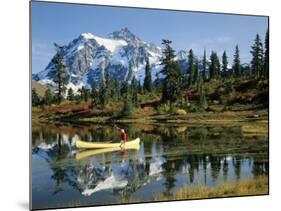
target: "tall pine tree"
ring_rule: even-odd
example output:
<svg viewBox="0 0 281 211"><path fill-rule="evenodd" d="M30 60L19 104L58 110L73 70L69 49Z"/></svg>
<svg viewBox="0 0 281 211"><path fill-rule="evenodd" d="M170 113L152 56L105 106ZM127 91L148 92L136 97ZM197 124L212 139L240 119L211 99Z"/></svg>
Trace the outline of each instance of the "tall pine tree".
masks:
<svg viewBox="0 0 281 211"><path fill-rule="evenodd" d="M58 44L54 43L57 52L55 56L52 60L53 63L55 67L53 71L56 77L54 81L57 85L57 102L60 103L61 103L64 94L66 90L65 86L66 80L66 71L65 67L66 67L63 61L62 53L63 49L63 46L59 46Z"/></svg>
<svg viewBox="0 0 281 211"><path fill-rule="evenodd" d="M159 72L156 73L156 78L154 83L156 91L161 91L162 89L162 81L159 76Z"/></svg>
<svg viewBox="0 0 281 211"><path fill-rule="evenodd" d="M194 81L195 71L195 63L194 54L192 49L189 50L188 61L188 74L189 72L188 81L188 86L192 86L193 85L195 80Z"/></svg>
<svg viewBox="0 0 281 211"><path fill-rule="evenodd" d="M39 105L40 101L40 98L37 93L35 88L33 88L32 91L32 106L36 106Z"/></svg>
<svg viewBox="0 0 281 211"><path fill-rule="evenodd" d="M180 97L182 84L182 73L179 65L178 62L174 61L175 55L175 51L172 49L171 44L172 42L169 40L164 40L166 39L162 40L162 44L164 45L163 56L161 59L161 64L164 66L161 72L164 77L163 82L163 91L162 100L165 101L174 102Z"/></svg>
<svg viewBox="0 0 281 211"><path fill-rule="evenodd" d="M152 83L151 74L151 70L149 60L149 58L147 58L146 61L145 74L144 83L143 87L144 91L151 92L152 90Z"/></svg>
<svg viewBox="0 0 281 211"><path fill-rule="evenodd" d="M220 62L216 52L212 51L210 58L210 68L209 66L210 74L210 78L213 79L218 79L220 76Z"/></svg>
<svg viewBox="0 0 281 211"><path fill-rule="evenodd" d="M264 44L265 48L264 51L265 49L264 56L264 74L263 74L265 78L268 78L269 76L269 30L267 30L265 38L265 42Z"/></svg>
<svg viewBox="0 0 281 211"><path fill-rule="evenodd" d="M44 104L49 105L51 105L53 102L53 97L52 93L50 89L48 89L45 91L44 98Z"/></svg>
<svg viewBox="0 0 281 211"><path fill-rule="evenodd" d="M203 65L202 74L203 80L206 80L207 78L207 62L206 53L206 49L204 49L203 61Z"/></svg>
<svg viewBox="0 0 281 211"><path fill-rule="evenodd" d="M204 85L203 81L202 76L199 76L197 84L197 89L199 90L197 90L199 93L198 106L201 111L204 111L208 106L206 98L204 89Z"/></svg>
<svg viewBox="0 0 281 211"><path fill-rule="evenodd" d="M233 69L234 76L236 77L240 77L241 73L241 69L240 60L239 48L238 45L236 45L234 55L233 66L232 70Z"/></svg>
<svg viewBox="0 0 281 211"><path fill-rule="evenodd" d="M138 82L135 77L134 75L131 83L131 85L132 103L136 108L138 105L138 91L139 87L138 86Z"/></svg>
<svg viewBox="0 0 281 211"><path fill-rule="evenodd" d="M98 98L99 103L102 109L104 109L108 101L108 91L106 85L107 84L103 81L101 81L99 85Z"/></svg>
<svg viewBox="0 0 281 211"><path fill-rule="evenodd" d="M228 69L228 58L226 52L226 51L223 52L222 61L222 70L223 76L227 76L228 72L227 73Z"/></svg>
<svg viewBox="0 0 281 211"><path fill-rule="evenodd" d="M252 50L250 51L252 55L251 67L251 71L255 76L259 78L263 76L264 75L263 72L264 68L263 61L263 47L259 34L257 34L253 45L251 48Z"/></svg>
<svg viewBox="0 0 281 211"><path fill-rule="evenodd" d="M123 99L123 109L122 111L123 115L128 116L132 114L133 110L133 106L131 92L131 87L130 89L129 85L127 81L124 81L121 88L121 91Z"/></svg>
<svg viewBox="0 0 281 211"><path fill-rule="evenodd" d="M67 99L70 101L73 101L74 99L74 93L72 88L69 88L68 91L67 95Z"/></svg>
<svg viewBox="0 0 281 211"><path fill-rule="evenodd" d="M194 78L194 82L193 83L199 82L198 81L200 72L199 74L199 62L198 58L195 58L195 64L194 62L195 69Z"/></svg>

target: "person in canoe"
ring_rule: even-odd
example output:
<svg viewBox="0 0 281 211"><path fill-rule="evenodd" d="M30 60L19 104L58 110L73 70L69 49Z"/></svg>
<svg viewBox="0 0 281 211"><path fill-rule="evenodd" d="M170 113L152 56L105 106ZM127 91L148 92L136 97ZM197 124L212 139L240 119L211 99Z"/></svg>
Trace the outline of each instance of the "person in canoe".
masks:
<svg viewBox="0 0 281 211"><path fill-rule="evenodd" d="M121 142L124 147L125 144L127 139L127 135L125 131L125 129L122 129L116 126L116 127L120 132L121 130Z"/></svg>

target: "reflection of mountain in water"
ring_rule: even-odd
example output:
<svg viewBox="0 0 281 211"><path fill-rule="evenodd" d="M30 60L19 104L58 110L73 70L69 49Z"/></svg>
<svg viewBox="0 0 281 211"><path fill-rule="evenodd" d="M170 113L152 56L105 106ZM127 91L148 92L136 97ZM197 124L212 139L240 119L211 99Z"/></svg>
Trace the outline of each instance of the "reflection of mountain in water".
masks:
<svg viewBox="0 0 281 211"><path fill-rule="evenodd" d="M115 157L120 158L115 160L111 160L111 152L107 155L103 154L94 156L92 158L79 162L74 166L61 167L56 165L58 155L61 153L67 154L65 151L59 150L59 145L55 144L49 145L41 144L33 149L33 155L42 157L51 167L54 173L52 179L56 180L57 184L61 184L62 182L66 182L74 188L80 191L82 195L89 196L96 192L105 190L123 195L127 195L135 191L145 183L150 182L160 177L163 170L162 166L165 160L161 155L163 153L163 149L157 150L154 144L152 148L152 158L146 162L143 143L139 151L128 150L128 157L131 159L123 158L121 152L114 153ZM64 147L63 143L60 147ZM104 162L100 161L104 158Z"/></svg>
<svg viewBox="0 0 281 211"><path fill-rule="evenodd" d="M219 181L238 180L243 176L248 177L268 174L268 162L250 154L237 154L226 153L222 150L217 153L213 153L207 150L196 153L190 151L194 145L204 146L209 144L207 143L208 132L196 130L189 132L191 135L188 142L183 141L187 137L187 133L176 133L171 129L161 131L161 128L157 128L157 133L162 132L162 142L158 141L143 141L139 150L129 150L125 153L120 151L100 154L79 161L74 158L74 151L73 144L79 137L78 135L68 136L60 133L52 134L44 134L40 143L35 146L32 151L32 155L40 157L47 163L52 172L51 180L55 181L56 185L53 194L64 191L64 187L67 185L78 191L84 196L90 196L103 191L126 198L139 190L152 184L159 184L167 197L171 194L176 186L180 186L199 183L204 183L207 185L216 185ZM221 143L213 138L212 143L219 149L226 143L229 148L233 146L229 140ZM178 154L178 149L193 153ZM192 137L196 137L196 142L191 145ZM173 140L177 140L177 144L174 144ZM39 139L42 134L35 137Z"/></svg>
<svg viewBox="0 0 281 211"><path fill-rule="evenodd" d="M96 156L89 160L89 164L87 164L79 171L78 182L80 186L83 190L82 193L84 195L90 195L96 192L104 190L111 191L114 193L118 193L124 196L127 196L136 191L136 190L144 185L159 179L162 178L161 172L164 170L162 166L166 161L164 157L162 156L163 152L163 148L157 149L156 144L152 145L152 157L146 161L143 143L139 151L128 151L130 159L122 159L118 162L109 159L103 164L97 162L98 156ZM106 158L106 155L100 155L105 158Z"/></svg>

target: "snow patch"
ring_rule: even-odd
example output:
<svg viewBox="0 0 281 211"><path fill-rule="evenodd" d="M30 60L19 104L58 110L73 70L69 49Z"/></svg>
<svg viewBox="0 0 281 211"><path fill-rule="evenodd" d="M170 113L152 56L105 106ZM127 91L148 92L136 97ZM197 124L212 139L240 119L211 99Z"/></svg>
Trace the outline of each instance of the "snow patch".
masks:
<svg viewBox="0 0 281 211"><path fill-rule="evenodd" d="M94 35L91 33L83 33L80 35L86 39L94 39Z"/></svg>
<svg viewBox="0 0 281 211"><path fill-rule="evenodd" d="M38 83L40 83L42 85L50 85L55 86L56 85L54 81L49 79L41 79L43 80L39 80Z"/></svg>
<svg viewBox="0 0 281 211"><path fill-rule="evenodd" d="M160 173L163 171L162 165L166 162L165 158L161 157L156 157L154 158L153 158L150 164L149 169L149 174L150 176L159 174Z"/></svg>
<svg viewBox="0 0 281 211"><path fill-rule="evenodd" d="M113 54L111 58L111 64L114 65L119 65L119 64L127 68L129 67L129 65L128 58L122 56L123 50L122 48L120 49Z"/></svg>
<svg viewBox="0 0 281 211"><path fill-rule="evenodd" d="M85 47L83 45L79 45L77 48L77 51L79 51L83 49Z"/></svg>
<svg viewBox="0 0 281 211"><path fill-rule="evenodd" d="M38 148L46 150L48 150L54 147L56 145L53 143L51 144L41 143L38 145Z"/></svg>
<svg viewBox="0 0 281 211"><path fill-rule="evenodd" d="M111 175L111 176L107 178L103 181L98 183L96 187L92 189L90 188L86 188L82 193L83 195L88 196L89 196L94 193L103 190L113 189L116 188L120 188L120 189L125 187L126 185L127 187L128 181L126 180L119 180L113 175Z"/></svg>
<svg viewBox="0 0 281 211"><path fill-rule="evenodd" d="M103 38L96 36L93 35L93 38L91 38L96 40L98 44L103 46L110 51L113 52L119 48L127 45L127 42L123 40L118 40Z"/></svg>
<svg viewBox="0 0 281 211"><path fill-rule="evenodd" d="M67 90L71 88L75 94L79 92L77 91L84 86L86 85L84 83L80 83L76 85L70 82L70 84L69 82L66 86Z"/></svg>

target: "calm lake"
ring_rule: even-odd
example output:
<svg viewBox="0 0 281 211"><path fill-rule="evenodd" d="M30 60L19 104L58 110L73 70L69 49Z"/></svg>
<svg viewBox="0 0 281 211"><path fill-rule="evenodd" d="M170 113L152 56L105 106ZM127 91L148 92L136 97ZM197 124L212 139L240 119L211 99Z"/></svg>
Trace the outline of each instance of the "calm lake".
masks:
<svg viewBox="0 0 281 211"><path fill-rule="evenodd" d="M76 140L93 141L120 141L120 134L113 126L99 125L87 125L83 126L67 125L41 125L33 126L32 133L32 209L38 209L49 208L112 204L153 201L159 194L171 195L181 187L201 184L209 186L216 186L223 182L233 182L246 178L253 178L260 175L268 175L268 135L244 134L241 126L208 126L200 125L196 126L184 125L160 124L154 125L130 124L117 126L127 129L127 135L129 140L140 137L141 143L139 149L132 149L120 151L89 150L83 151L76 149L74 145Z"/></svg>

